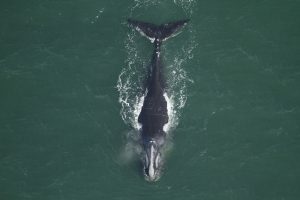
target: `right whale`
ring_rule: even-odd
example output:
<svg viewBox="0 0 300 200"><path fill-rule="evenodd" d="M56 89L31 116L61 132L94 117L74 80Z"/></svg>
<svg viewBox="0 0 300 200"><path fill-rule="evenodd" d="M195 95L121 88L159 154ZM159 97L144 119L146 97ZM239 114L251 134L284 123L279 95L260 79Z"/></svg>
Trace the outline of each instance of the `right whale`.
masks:
<svg viewBox="0 0 300 200"><path fill-rule="evenodd" d="M167 124L169 119L167 106L167 102L165 98L166 82L163 72L163 68L161 56L161 46L163 41L178 34L183 26L184 26L188 23L189 19L171 22L159 25L156 25L151 23L143 22L131 19L128 19L128 24L150 40L154 45L154 50L152 56L150 73L146 81L145 96L142 108L137 121L142 125L141 132L143 151L143 158L144 174L147 181L154 181L158 180L162 165L161 158L162 154L161 150L165 143L166 134L163 128L165 124Z"/></svg>

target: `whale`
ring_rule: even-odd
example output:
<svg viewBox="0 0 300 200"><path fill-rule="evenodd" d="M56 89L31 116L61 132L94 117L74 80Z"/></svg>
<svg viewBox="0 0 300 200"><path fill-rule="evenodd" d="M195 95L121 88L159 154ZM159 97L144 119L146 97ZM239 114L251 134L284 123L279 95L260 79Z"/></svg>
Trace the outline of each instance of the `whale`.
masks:
<svg viewBox="0 0 300 200"><path fill-rule="evenodd" d="M168 107L166 97L167 82L165 77L161 48L164 41L179 34L184 26L189 22L189 19L174 21L158 25L157 24L140 21L132 19L128 19L127 21L130 27L135 29L143 36L149 39L154 46L148 75L145 81L144 99L142 107L138 117L138 123L141 124L141 143L143 151L142 157L143 169L143 173L147 181L155 181L159 179L162 167L162 156L163 152L162 150L166 142L166 136L167 134L164 130L164 126L169 122Z"/></svg>

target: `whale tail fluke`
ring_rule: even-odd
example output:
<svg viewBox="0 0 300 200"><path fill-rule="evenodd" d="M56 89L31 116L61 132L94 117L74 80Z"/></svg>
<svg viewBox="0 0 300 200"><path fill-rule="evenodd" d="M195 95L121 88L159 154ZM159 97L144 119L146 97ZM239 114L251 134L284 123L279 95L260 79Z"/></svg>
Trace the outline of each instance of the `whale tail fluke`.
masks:
<svg viewBox="0 0 300 200"><path fill-rule="evenodd" d="M165 24L157 25L150 23L135 20L129 19L128 18L128 23L139 32L144 36L145 36L153 42L156 40L165 40L171 37L173 37L180 33L179 30L183 27L188 23L189 19L182 20L171 22Z"/></svg>

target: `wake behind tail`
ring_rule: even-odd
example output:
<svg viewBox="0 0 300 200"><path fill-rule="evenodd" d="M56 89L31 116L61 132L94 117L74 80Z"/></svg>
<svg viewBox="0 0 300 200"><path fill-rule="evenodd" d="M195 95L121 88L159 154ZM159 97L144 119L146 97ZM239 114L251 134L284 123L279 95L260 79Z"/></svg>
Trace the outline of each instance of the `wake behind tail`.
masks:
<svg viewBox="0 0 300 200"><path fill-rule="evenodd" d="M159 41L164 41L171 37L173 37L180 33L181 28L185 26L188 23L189 19L181 20L167 23L159 25L157 25L150 23L135 20L131 19L128 19L128 23L139 32L144 36L148 38L152 43L156 41L161 42Z"/></svg>

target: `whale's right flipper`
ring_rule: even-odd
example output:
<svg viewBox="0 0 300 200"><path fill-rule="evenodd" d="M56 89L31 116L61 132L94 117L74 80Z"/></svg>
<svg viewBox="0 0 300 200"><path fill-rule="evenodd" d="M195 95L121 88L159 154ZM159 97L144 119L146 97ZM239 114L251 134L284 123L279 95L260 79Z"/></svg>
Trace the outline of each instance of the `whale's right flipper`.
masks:
<svg viewBox="0 0 300 200"><path fill-rule="evenodd" d="M151 23L144 22L130 19L128 19L128 23L138 31L144 36L145 36L153 42L153 41L157 39L161 40L165 40L171 37L176 35L181 28L186 25L189 20L189 19L172 22L160 25L156 25Z"/></svg>

